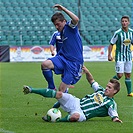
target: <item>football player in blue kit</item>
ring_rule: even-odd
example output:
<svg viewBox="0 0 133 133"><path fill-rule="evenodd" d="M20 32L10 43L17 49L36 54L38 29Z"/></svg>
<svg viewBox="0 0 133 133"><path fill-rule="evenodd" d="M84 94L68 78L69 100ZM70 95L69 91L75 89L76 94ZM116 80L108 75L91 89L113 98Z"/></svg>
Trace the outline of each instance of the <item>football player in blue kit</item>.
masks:
<svg viewBox="0 0 133 133"><path fill-rule="evenodd" d="M56 28L60 33L63 44L60 50L56 56L48 59L43 62L42 62L41 66L42 72L45 78L48 83L48 88L51 89L55 89L52 70L56 73L54 74L61 74L63 75L62 80L59 87L59 91L65 92L66 88L70 87L69 86L74 84L78 82L81 77L82 73L83 59L83 48L81 38L79 33L78 26L79 18L74 14L70 11L61 5L57 4L53 7L61 11L64 11L71 19L71 21L66 21L65 17L64 16L61 12L57 12L51 17L51 21L52 21Z"/></svg>
<svg viewBox="0 0 133 133"><path fill-rule="evenodd" d="M63 44L63 43L61 39L60 32L59 31L55 31L51 37L50 41L49 41L51 54L53 57L54 55L55 57L56 53L57 55L60 50ZM69 88L74 88L73 84L72 86L71 84L68 89L67 87L67 89L66 91L67 93ZM56 47L56 51L55 53L55 49ZM62 74L61 77L63 76Z"/></svg>

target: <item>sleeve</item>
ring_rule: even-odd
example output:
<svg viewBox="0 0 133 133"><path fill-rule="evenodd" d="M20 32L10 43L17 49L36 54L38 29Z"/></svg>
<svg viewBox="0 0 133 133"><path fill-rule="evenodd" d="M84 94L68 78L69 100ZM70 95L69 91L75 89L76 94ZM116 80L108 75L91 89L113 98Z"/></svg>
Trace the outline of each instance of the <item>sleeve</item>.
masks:
<svg viewBox="0 0 133 133"><path fill-rule="evenodd" d="M116 31L110 41L110 44L114 45L116 42L118 38L118 34L117 36Z"/></svg>
<svg viewBox="0 0 133 133"><path fill-rule="evenodd" d="M113 119L117 117L118 117L117 108L116 102L114 106L112 104L108 109L108 115Z"/></svg>
<svg viewBox="0 0 133 133"><path fill-rule="evenodd" d="M49 42L49 44L54 46L54 45L56 42L56 34L54 32Z"/></svg>
<svg viewBox="0 0 133 133"><path fill-rule="evenodd" d="M70 27L74 29L77 25L72 24L72 21L69 21L68 24Z"/></svg>
<svg viewBox="0 0 133 133"><path fill-rule="evenodd" d="M91 85L91 86L94 90L96 92L99 88L99 84L97 82L93 82Z"/></svg>

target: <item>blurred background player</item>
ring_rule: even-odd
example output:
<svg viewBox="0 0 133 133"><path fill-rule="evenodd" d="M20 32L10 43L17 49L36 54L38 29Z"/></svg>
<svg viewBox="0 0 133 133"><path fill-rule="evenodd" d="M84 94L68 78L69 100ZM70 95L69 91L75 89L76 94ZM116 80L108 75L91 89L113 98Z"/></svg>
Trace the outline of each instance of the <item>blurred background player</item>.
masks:
<svg viewBox="0 0 133 133"><path fill-rule="evenodd" d="M63 14L61 12L57 12L52 16L51 20L55 26L56 28L60 33L63 44L60 50L56 56L52 58L47 59L46 61L42 62L41 66L43 74L45 78L48 83L48 88L52 89L56 89L55 88L53 77L52 70L56 73L54 74L63 74L62 81L59 87L59 91L65 92L66 88L67 88L72 84L74 84L78 82L81 77L82 73L83 59L83 48L81 38L79 33L78 26L79 18L74 14L70 11L64 7L58 4L57 3L54 7L54 8L58 8L57 9L65 12L71 19L71 21L67 22L66 21Z"/></svg>
<svg viewBox="0 0 133 133"><path fill-rule="evenodd" d="M133 97L132 86L131 76L132 68L132 55L131 46L133 43L133 42L130 41L133 39L133 30L130 28L129 27L130 21L128 16L123 16L121 19L121 28L115 32L110 42L110 44L108 48L108 61L112 61L113 59L111 55L112 49L114 44L116 44L115 61L115 69L117 74L112 78L119 80L123 75L124 72L125 76L125 82L127 89L128 96L129 96Z"/></svg>
<svg viewBox="0 0 133 133"><path fill-rule="evenodd" d="M63 43L60 36L60 32L59 31L55 31L52 36L49 43L50 45L50 49L52 57L53 56L55 56L55 50L56 48L56 53L58 53L61 48L63 44ZM55 48L55 46L56 46L56 47Z"/></svg>

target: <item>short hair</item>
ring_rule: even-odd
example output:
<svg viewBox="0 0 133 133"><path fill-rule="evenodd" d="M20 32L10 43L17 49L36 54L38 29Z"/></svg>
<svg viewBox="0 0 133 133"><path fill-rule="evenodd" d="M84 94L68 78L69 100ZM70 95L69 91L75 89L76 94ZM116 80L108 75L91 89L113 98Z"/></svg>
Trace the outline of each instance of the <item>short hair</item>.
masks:
<svg viewBox="0 0 133 133"><path fill-rule="evenodd" d="M121 22L123 18L129 19L127 20L130 21L129 16L125 15L121 17Z"/></svg>
<svg viewBox="0 0 133 133"><path fill-rule="evenodd" d="M51 21L54 23L56 20L63 21L65 20L66 22L66 20L64 16L61 12L57 12L51 17Z"/></svg>
<svg viewBox="0 0 133 133"><path fill-rule="evenodd" d="M110 79L110 81L109 82L113 84L115 90L117 90L117 92L115 94L119 92L120 90L120 84L118 80L114 79Z"/></svg>

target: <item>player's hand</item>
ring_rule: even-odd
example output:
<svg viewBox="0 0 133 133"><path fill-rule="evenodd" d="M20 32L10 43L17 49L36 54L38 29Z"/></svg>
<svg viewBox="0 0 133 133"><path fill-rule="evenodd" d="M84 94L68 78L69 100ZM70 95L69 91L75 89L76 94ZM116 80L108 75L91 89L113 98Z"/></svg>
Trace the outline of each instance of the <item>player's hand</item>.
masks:
<svg viewBox="0 0 133 133"><path fill-rule="evenodd" d="M58 10L63 10L64 7L58 4L56 4L56 6L55 4L53 8L58 8Z"/></svg>
<svg viewBox="0 0 133 133"><path fill-rule="evenodd" d="M51 51L51 55L54 56L55 54L54 50L52 53Z"/></svg>
<svg viewBox="0 0 133 133"><path fill-rule="evenodd" d="M81 74L87 73L90 71L84 66L82 67L83 73Z"/></svg>
<svg viewBox="0 0 133 133"><path fill-rule="evenodd" d="M116 117L116 118L113 119L113 122L118 122L123 123L120 119Z"/></svg>
<svg viewBox="0 0 133 133"><path fill-rule="evenodd" d="M108 61L112 61L114 59L110 56L108 56Z"/></svg>

